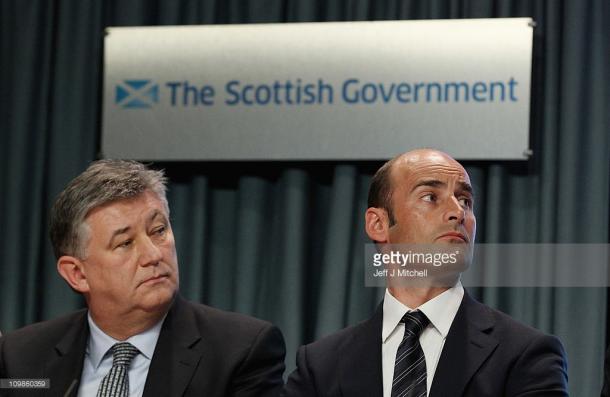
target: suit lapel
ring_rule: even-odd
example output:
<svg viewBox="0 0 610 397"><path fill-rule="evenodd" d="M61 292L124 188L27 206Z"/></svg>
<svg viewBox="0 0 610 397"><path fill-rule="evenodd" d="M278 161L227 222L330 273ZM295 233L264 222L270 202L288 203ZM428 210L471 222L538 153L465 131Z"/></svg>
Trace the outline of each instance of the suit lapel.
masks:
<svg viewBox="0 0 610 397"><path fill-rule="evenodd" d="M201 336L192 311L179 295L178 295L163 324L151 363L145 385L143 396L167 395L172 396L182 396L194 373L203 354L203 345Z"/></svg>
<svg viewBox="0 0 610 397"><path fill-rule="evenodd" d="M498 344L497 340L489 334L494 325L494 320L487 308L473 299L465 292L462 302L450 329L437 366L429 396L434 397L446 396L450 397L461 396L470 380L490 354L494 351Z"/></svg>
<svg viewBox="0 0 610 397"><path fill-rule="evenodd" d="M89 329L86 317L87 310L81 310L74 318L71 322L72 323L63 337L55 346L54 353L54 357L45 363L45 374L51 381L51 387L49 391L52 395L63 396L76 396L82 372L86 346L89 332Z"/></svg>
<svg viewBox="0 0 610 397"><path fill-rule="evenodd" d="M370 397L381 397L383 393L381 346L381 340L383 309L383 302L378 307L373 317L360 325L347 337L340 350L339 365L339 384L341 395L346 396L360 395Z"/></svg>

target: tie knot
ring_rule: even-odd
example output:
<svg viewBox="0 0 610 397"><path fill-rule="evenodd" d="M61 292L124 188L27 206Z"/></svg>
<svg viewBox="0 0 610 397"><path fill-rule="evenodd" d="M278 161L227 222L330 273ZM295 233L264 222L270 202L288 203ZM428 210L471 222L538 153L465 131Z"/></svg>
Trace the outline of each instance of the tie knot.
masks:
<svg viewBox="0 0 610 397"><path fill-rule="evenodd" d="M407 312L401 320L405 325L405 337L411 336L415 336L419 337L422 331L426 328L430 321L423 312L419 311L415 311L413 312Z"/></svg>
<svg viewBox="0 0 610 397"><path fill-rule="evenodd" d="M129 367L132 360L139 352L139 350L131 344L127 342L121 342L117 343L111 348L113 356L113 366L122 366Z"/></svg>

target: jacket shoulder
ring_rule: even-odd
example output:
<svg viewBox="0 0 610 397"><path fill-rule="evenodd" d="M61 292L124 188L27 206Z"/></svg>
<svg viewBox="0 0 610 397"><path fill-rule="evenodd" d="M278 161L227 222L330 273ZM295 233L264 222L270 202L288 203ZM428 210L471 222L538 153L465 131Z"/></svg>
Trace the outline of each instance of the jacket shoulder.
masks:
<svg viewBox="0 0 610 397"><path fill-rule="evenodd" d="M499 310L495 309L483 304L479 303L492 319L493 319L495 331L509 338L525 342L533 338L533 339L543 337L555 338L554 336L546 334L542 331L524 323Z"/></svg>
<svg viewBox="0 0 610 397"><path fill-rule="evenodd" d="M82 309L75 312L70 313L57 318L28 325L22 328L3 334L1 338L4 340L4 345L5 349L20 349L29 347L36 348L41 344L47 344L50 342L59 340L64 336L68 329L72 327L77 323L86 321L87 309Z"/></svg>
<svg viewBox="0 0 610 397"><path fill-rule="evenodd" d="M72 345L84 349L85 334L81 331L86 329L86 309L85 309L47 321L36 323L8 333L0 337L0 373L7 376L22 377L27 374L35 374L36 368L40 369L41 363L45 363L57 357L58 350L69 349ZM75 339L66 336L71 335L79 338Z"/></svg>
<svg viewBox="0 0 610 397"><path fill-rule="evenodd" d="M214 322L220 328L225 329L235 327L242 327L246 329L259 329L273 326L270 322L244 314L219 309L206 305L190 301L185 301L186 305L193 313L198 321Z"/></svg>
<svg viewBox="0 0 610 397"><path fill-rule="evenodd" d="M371 320L366 320L362 322L345 328L323 337L301 347L307 350L307 354L310 360L314 360L319 359L326 360L331 357L337 357L335 354L342 350L344 346L361 337L364 337L367 332L367 327Z"/></svg>
<svg viewBox="0 0 610 397"><path fill-rule="evenodd" d="M560 340L555 336L547 334L540 330L525 324L500 311L478 302L474 301L476 306L473 314L479 314L482 321L474 320L484 333L488 333L499 342L499 348L500 355L506 358L510 358L516 362L527 358L531 356L546 357L552 358L558 362L565 368L567 365L567 360L565 350ZM491 325L489 329L483 326L487 323Z"/></svg>
<svg viewBox="0 0 610 397"><path fill-rule="evenodd" d="M200 330L211 343L220 345L231 344L235 344L238 346L249 346L259 338L269 335L274 340L279 340L283 345L283 337L278 328L269 322L248 315L222 310L198 303L189 301L184 301L184 309L192 313L195 322Z"/></svg>

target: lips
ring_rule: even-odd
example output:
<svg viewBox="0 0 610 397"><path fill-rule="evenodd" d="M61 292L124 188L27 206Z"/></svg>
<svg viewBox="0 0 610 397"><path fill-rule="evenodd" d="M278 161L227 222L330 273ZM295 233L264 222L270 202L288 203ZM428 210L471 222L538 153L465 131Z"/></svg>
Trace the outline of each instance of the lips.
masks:
<svg viewBox="0 0 610 397"><path fill-rule="evenodd" d="M165 274L156 275L144 280L139 284L143 284L151 282L152 283L162 280L169 277L169 274L167 273L163 273Z"/></svg>
<svg viewBox="0 0 610 397"><path fill-rule="evenodd" d="M459 239L466 243L470 241L468 239L464 234L457 232L449 232L443 234L436 239L447 239L449 240L452 239Z"/></svg>

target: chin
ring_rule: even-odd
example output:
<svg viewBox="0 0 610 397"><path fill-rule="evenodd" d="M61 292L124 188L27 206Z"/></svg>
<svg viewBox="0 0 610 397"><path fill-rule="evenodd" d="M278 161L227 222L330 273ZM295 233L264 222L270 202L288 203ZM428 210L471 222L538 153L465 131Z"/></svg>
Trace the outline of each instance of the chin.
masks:
<svg viewBox="0 0 610 397"><path fill-rule="evenodd" d="M149 294L144 298L141 306L144 311L149 312L163 311L167 309L171 304L176 294L176 289L165 289L162 291L154 291L154 293Z"/></svg>

